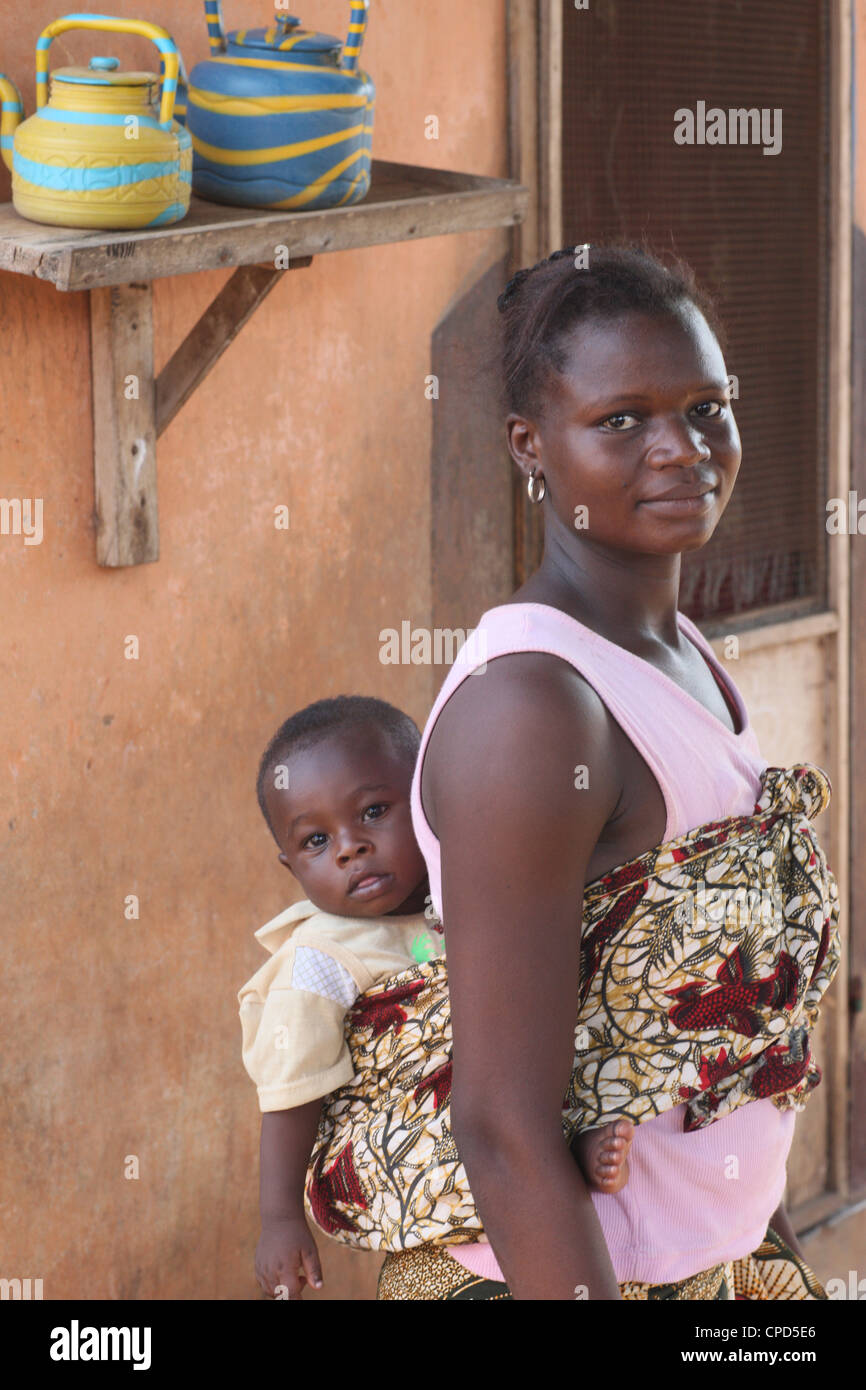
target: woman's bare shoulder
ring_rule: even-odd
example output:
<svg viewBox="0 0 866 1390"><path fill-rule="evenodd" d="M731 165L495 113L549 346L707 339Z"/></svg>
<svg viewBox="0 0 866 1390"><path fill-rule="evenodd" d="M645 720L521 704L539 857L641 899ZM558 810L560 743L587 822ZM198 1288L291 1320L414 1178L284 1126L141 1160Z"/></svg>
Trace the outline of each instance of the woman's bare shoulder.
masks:
<svg viewBox="0 0 866 1390"><path fill-rule="evenodd" d="M484 669L465 678L443 706L430 735L423 768L422 797L435 813L436 800L465 784L466 776L504 760L517 778L536 769L541 750L592 766L597 774L593 782L600 796L615 804L619 794L617 745L611 718L596 690L567 661L553 654L541 652L516 652L490 659Z"/></svg>
<svg viewBox="0 0 866 1390"><path fill-rule="evenodd" d="M610 725L605 705L590 683L565 660L554 654L543 652L515 652L493 658L483 667L465 678L442 707L430 737L431 753L434 737L442 747L457 739L474 739L479 735L513 743L514 733L528 724L535 726L542 720L562 720L570 730L600 731ZM494 710L509 717L492 728L490 715Z"/></svg>

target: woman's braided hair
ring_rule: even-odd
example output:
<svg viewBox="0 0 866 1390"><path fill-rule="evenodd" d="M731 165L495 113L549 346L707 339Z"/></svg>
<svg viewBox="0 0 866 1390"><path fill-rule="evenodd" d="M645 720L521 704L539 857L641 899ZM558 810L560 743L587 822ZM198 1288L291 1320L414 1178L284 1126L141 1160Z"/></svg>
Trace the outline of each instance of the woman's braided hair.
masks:
<svg viewBox="0 0 866 1390"><path fill-rule="evenodd" d="M658 317L680 317L684 305L692 304L702 313L724 350L725 334L714 300L697 282L691 266L673 254L668 266L644 245L618 244L572 246L558 250L535 265L515 272L496 301L503 318L502 371L506 410L527 418L542 414L544 389L552 372L564 373L568 359L567 335L579 322L592 318L610 319L631 310Z"/></svg>

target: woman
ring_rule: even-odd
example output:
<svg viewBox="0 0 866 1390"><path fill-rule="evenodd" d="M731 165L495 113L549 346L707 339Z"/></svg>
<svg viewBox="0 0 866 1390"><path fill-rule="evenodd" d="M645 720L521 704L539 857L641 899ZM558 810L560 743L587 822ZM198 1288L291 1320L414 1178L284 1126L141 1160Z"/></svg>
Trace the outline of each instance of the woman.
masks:
<svg viewBox="0 0 866 1390"><path fill-rule="evenodd" d="M757 1249L770 1225L785 1267L812 1298L825 1296L805 1265L781 1201L795 1116L759 1098L693 1133L683 1132L683 1105L636 1126L622 1190L591 1193L561 1134L562 1098L571 1073L580 963L581 908L585 885L610 869L706 821L751 813L765 766L740 693L696 628L677 610L681 556L709 541L730 499L742 456L715 311L682 264L671 270L637 249L589 247L587 262L568 249L513 277L502 296L508 447L545 519L542 565L508 601L484 614L478 626L488 657L480 679L452 666L425 728L413 790L415 832L429 868L433 901L445 922L454 1049L451 1113L453 1133L489 1243L417 1248L387 1257L379 1298L619 1299L623 1296L732 1298L731 1263Z"/></svg>

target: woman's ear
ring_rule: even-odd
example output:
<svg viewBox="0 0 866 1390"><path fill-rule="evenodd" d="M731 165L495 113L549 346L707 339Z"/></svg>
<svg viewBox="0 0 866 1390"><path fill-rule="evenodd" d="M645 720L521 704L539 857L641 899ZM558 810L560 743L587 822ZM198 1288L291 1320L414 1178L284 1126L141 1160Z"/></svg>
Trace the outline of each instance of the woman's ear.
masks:
<svg viewBox="0 0 866 1390"><path fill-rule="evenodd" d="M524 475L528 477L534 467L540 467L540 459L537 446L537 430L531 421L511 413L505 423L507 445L512 458Z"/></svg>

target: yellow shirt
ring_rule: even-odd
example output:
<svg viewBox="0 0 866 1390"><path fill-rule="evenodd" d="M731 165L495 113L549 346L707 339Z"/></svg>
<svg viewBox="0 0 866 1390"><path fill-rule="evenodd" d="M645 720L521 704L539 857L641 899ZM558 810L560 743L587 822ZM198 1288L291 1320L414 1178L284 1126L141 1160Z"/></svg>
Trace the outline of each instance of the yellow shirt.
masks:
<svg viewBox="0 0 866 1390"><path fill-rule="evenodd" d="M256 1085L261 1112L291 1109L326 1095L353 1078L354 1069L344 1036L345 1015L357 998L371 986L416 964L444 954L444 938L423 913L375 918L350 918L324 913L305 899L282 912L254 933L271 957L239 991L243 1064Z"/></svg>

